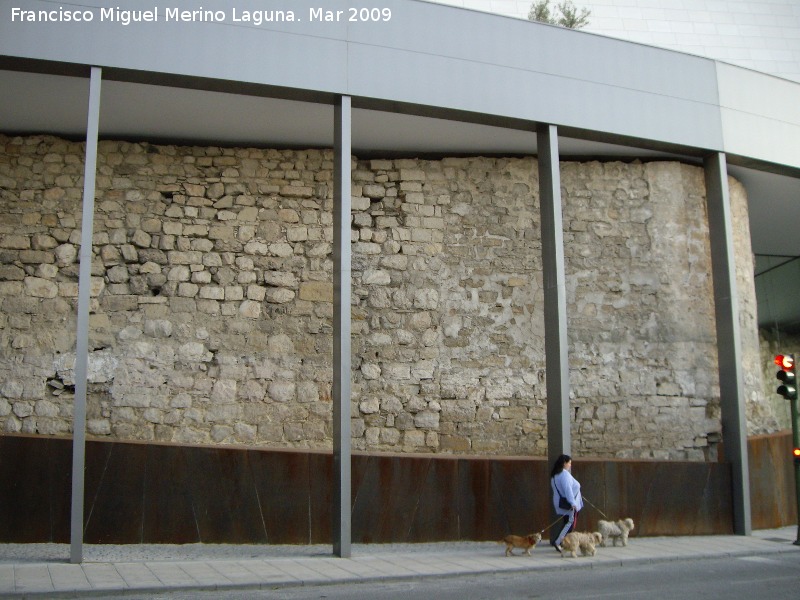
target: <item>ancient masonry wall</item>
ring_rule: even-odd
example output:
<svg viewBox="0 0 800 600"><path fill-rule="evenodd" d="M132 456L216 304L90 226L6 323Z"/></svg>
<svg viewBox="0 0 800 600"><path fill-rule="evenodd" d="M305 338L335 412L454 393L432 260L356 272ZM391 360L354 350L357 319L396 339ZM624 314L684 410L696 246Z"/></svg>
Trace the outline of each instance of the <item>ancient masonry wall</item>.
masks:
<svg viewBox="0 0 800 600"><path fill-rule="evenodd" d="M108 141L100 142L93 247L88 433L91 437L196 444L238 444L267 447L326 449L331 448L332 308L332 152L325 150L277 150L174 146ZM355 450L542 456L546 451L546 397L537 170L534 158L473 158L353 160L352 438ZM702 169L677 163L562 163L569 330L573 453L584 456L689 459L713 458L720 431L712 291ZM84 146L52 137L0 137L0 431L62 436L71 432ZM774 431L776 422L762 389L745 194L732 179L750 432Z"/></svg>
<svg viewBox="0 0 800 600"><path fill-rule="evenodd" d="M782 383L775 378L779 368L774 361L775 356L779 354L793 354L800 358L800 337L796 335L791 335L784 332L780 333L765 328L760 330L761 355L762 359L762 373L764 384L764 396L771 405L781 429L792 430L791 403L776 393L777 387Z"/></svg>

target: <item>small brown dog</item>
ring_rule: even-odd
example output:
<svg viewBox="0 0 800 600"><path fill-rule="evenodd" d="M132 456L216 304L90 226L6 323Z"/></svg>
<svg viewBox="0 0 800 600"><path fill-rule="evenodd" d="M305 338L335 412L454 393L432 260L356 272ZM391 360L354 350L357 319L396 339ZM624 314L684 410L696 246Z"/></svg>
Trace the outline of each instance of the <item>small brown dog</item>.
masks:
<svg viewBox="0 0 800 600"><path fill-rule="evenodd" d="M566 553L570 553L573 558L576 558L578 549L580 549L582 556L594 556L596 552L596 546L600 544L603 540L603 536L598 532L571 532L565 536L562 542L562 557L566 557Z"/></svg>
<svg viewBox="0 0 800 600"><path fill-rule="evenodd" d="M502 544L506 544L505 556L509 556L513 555L513 548L521 548L525 550L525 554L529 556L531 555L531 549L535 547L542 537L540 533L533 533L526 536L510 535L505 536L502 540L497 543Z"/></svg>

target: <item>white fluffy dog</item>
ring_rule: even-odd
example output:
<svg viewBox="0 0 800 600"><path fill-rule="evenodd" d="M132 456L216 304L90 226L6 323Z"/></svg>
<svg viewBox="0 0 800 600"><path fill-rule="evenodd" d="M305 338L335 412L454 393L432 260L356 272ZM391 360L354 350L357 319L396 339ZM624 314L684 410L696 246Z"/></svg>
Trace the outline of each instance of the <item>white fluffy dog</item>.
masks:
<svg viewBox="0 0 800 600"><path fill-rule="evenodd" d="M610 537L613 541L613 545L616 546L618 538L621 542L622 546L627 546L629 532L634 529L634 521L630 518L626 518L614 522L602 520L598 521L598 529L601 534L603 539L600 545L606 547L606 542Z"/></svg>
<svg viewBox="0 0 800 600"><path fill-rule="evenodd" d="M600 532L571 532L565 536L561 544L562 550L562 557L566 557L566 553L570 553L573 558L577 558L577 550L580 549L582 556L594 556L596 552L596 545L602 542L603 538Z"/></svg>

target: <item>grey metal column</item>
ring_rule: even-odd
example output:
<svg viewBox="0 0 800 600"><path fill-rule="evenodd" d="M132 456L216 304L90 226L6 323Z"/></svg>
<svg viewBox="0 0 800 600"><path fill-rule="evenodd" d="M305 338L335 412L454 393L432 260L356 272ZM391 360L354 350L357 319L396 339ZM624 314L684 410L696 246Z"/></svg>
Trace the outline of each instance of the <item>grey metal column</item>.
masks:
<svg viewBox="0 0 800 600"><path fill-rule="evenodd" d="M333 444L334 494L332 511L333 551L335 555L346 558L351 556L351 441L350 409L351 393L351 250L350 246L351 214L351 97L342 95L335 107L334 140L334 205L333 209L334 231L334 287L333 412Z"/></svg>
<svg viewBox="0 0 800 600"><path fill-rule="evenodd" d="M541 124L537 132L539 180L544 296L547 409L548 445L548 460L552 463L560 454L569 453L571 442L569 416L569 381L567 351L566 292L563 241L563 225L561 199L557 126Z"/></svg>
<svg viewBox="0 0 800 600"><path fill-rule="evenodd" d="M747 446L747 430L741 362L741 345L738 300L733 243L733 229L727 173L726 159L724 153L715 153L705 157L704 164L714 290L723 438L725 457L732 465L734 533L741 535L751 535L751 510L749 488L749 472Z"/></svg>
<svg viewBox="0 0 800 600"><path fill-rule="evenodd" d="M84 494L85 442L87 376L88 366L88 332L91 278L92 249L96 170L99 124L102 69L92 66L90 80L84 175L79 276L76 354L75 369L75 386L73 428L73 447L71 513L71 536L70 563L82 563Z"/></svg>

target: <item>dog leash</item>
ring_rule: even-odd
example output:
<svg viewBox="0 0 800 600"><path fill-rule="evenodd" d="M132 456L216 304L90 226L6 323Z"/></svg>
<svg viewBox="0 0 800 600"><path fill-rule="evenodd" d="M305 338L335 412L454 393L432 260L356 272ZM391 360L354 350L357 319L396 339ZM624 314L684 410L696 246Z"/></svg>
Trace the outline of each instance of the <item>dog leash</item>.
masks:
<svg viewBox="0 0 800 600"><path fill-rule="evenodd" d="M545 528L539 532L543 534L551 528L556 524L562 520L562 517L560 517L557 519Z"/></svg>
<svg viewBox="0 0 800 600"><path fill-rule="evenodd" d="M601 510L595 505L585 496L582 495L582 499L596 510L604 517L609 520L609 517Z"/></svg>
<svg viewBox="0 0 800 600"><path fill-rule="evenodd" d="M609 518L604 512L590 501L586 496L582 495L583 501L590 505L596 510L604 517L609 520ZM545 528L539 532L543 534L551 528L562 520L562 517L560 517Z"/></svg>

